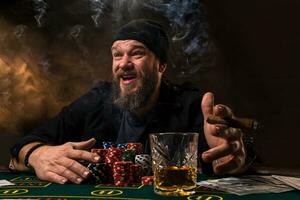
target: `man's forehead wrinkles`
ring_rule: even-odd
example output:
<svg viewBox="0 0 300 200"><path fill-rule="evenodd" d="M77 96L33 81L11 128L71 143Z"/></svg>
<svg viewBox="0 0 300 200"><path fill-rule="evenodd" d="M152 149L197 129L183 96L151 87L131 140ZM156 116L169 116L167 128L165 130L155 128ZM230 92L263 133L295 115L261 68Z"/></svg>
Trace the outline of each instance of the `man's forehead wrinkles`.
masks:
<svg viewBox="0 0 300 200"><path fill-rule="evenodd" d="M140 48L141 49L147 49L147 48L144 44L137 41L118 41L116 42L115 42L111 49L112 50L130 49L129 50Z"/></svg>

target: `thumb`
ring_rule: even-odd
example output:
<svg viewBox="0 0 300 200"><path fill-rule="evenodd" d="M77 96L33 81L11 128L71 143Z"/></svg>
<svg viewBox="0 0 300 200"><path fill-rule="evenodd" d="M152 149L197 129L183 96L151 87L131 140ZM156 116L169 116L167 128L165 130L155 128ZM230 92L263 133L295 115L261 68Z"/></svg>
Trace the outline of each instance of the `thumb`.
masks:
<svg viewBox="0 0 300 200"><path fill-rule="evenodd" d="M202 100L201 106L203 115L204 117L205 122L206 120L208 117L208 116L213 115L214 99L214 94L210 92L208 92L204 94Z"/></svg>
<svg viewBox="0 0 300 200"><path fill-rule="evenodd" d="M88 149L94 146L96 142L95 138L91 138L91 139L85 141L73 143L72 145L74 149L82 150L84 149Z"/></svg>

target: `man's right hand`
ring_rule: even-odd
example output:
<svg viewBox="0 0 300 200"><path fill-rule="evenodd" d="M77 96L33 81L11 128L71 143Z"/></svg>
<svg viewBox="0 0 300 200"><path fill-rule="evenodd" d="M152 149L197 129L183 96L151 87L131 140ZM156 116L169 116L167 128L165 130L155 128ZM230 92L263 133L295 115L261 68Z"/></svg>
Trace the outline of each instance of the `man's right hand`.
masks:
<svg viewBox="0 0 300 200"><path fill-rule="evenodd" d="M79 142L68 142L62 145L54 146L50 146L46 145L38 148L30 155L29 160L29 165L33 167L37 176L41 179L61 184L63 184L69 181L74 183L79 184L85 179L89 176L89 170L77 161L82 160L95 163L99 161L100 157L96 153L92 153L85 150L91 148L95 144L96 140L93 138L87 141Z"/></svg>

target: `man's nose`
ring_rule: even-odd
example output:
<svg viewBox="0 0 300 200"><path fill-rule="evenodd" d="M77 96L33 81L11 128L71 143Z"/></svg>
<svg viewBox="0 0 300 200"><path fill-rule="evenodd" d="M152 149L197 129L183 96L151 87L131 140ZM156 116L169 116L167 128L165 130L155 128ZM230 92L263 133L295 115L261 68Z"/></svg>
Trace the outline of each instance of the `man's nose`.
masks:
<svg viewBox="0 0 300 200"><path fill-rule="evenodd" d="M133 63L132 62L131 57L125 54L122 58L119 64L119 68L126 69L131 68L133 67Z"/></svg>

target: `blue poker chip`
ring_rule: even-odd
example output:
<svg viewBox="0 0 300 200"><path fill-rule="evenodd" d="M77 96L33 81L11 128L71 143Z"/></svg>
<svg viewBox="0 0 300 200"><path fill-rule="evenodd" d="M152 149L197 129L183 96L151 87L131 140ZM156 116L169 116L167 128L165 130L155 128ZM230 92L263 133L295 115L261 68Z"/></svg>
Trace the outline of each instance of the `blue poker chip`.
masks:
<svg viewBox="0 0 300 200"><path fill-rule="evenodd" d="M125 143L119 143L121 144L117 144L117 148L121 148L125 149L127 146L127 144Z"/></svg>
<svg viewBox="0 0 300 200"><path fill-rule="evenodd" d="M114 146L114 143L112 142L102 142L103 148L106 149L107 149Z"/></svg>

